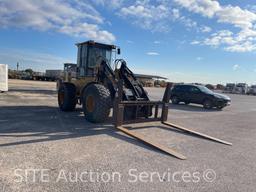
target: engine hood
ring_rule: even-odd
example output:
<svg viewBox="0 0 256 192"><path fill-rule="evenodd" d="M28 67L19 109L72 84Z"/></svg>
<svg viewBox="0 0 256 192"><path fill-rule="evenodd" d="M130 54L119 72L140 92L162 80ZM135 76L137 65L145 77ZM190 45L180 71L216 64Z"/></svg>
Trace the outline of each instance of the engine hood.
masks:
<svg viewBox="0 0 256 192"><path fill-rule="evenodd" d="M215 97L220 99L231 100L230 97L229 97L226 95L218 93L213 93L213 97L214 95Z"/></svg>

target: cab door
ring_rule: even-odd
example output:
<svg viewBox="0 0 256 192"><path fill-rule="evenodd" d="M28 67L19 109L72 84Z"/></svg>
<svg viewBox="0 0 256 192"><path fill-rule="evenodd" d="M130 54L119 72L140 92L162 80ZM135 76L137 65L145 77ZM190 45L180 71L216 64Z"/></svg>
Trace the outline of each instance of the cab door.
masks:
<svg viewBox="0 0 256 192"><path fill-rule="evenodd" d="M189 90L190 86L188 85L180 85L176 87L174 91L175 95L178 96L179 100L179 101L184 102L190 102L191 98L190 100L190 94Z"/></svg>
<svg viewBox="0 0 256 192"><path fill-rule="evenodd" d="M99 60L102 56L104 52L104 49L101 49L95 46L96 45L90 45L84 44L78 46L78 60L77 62L79 67L78 70L79 77L95 77L96 69L95 69L97 64L100 64Z"/></svg>
<svg viewBox="0 0 256 192"><path fill-rule="evenodd" d="M77 63L78 68L77 71L77 77L84 77L88 76L87 64L88 62L88 46L86 45L80 45L78 46Z"/></svg>
<svg viewBox="0 0 256 192"><path fill-rule="evenodd" d="M189 91L190 99L192 100L189 102L199 104L201 103L203 99L201 98L203 98L203 94L200 89L195 86L190 86Z"/></svg>

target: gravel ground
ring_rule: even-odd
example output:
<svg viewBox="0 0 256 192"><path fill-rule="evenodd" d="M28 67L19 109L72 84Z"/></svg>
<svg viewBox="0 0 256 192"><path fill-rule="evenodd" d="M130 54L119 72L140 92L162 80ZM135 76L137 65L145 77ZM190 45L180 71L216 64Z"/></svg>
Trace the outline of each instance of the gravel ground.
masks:
<svg viewBox="0 0 256 192"><path fill-rule="evenodd" d="M58 191L62 192L77 191L146 191L173 191L178 192L199 191L233 191L255 191L256 184L256 132L255 128L256 120L256 96L230 95L232 102L231 106L225 108L221 111L212 110L208 111L197 105L169 105L169 121L234 143L232 147L210 141L173 130L168 129L160 124L145 124L135 125L132 131L140 134L165 146L173 148L186 156L188 160L180 160L152 148L114 129L110 122L105 124L91 124L85 120L80 107L74 112L68 113L60 112L58 108L55 87L55 83L30 81L10 80L9 84L10 92L0 93L0 191L22 191L26 192L47 191L53 192ZM148 88L151 99L161 99L164 90L160 88Z"/></svg>

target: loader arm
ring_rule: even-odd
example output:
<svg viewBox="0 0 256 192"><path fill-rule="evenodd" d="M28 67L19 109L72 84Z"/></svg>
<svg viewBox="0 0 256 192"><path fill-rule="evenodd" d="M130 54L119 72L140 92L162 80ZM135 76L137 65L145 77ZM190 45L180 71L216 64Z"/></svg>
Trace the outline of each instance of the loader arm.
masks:
<svg viewBox="0 0 256 192"><path fill-rule="evenodd" d="M115 73L105 60L102 60L97 77L98 78L98 82L100 82L104 85L110 90L112 98L114 98L114 96L117 90L117 85L119 80L123 80L125 89L123 95L123 100L128 101L128 100L135 101L149 101L149 98L146 92L141 84L134 75L132 71L128 68L125 61L121 59L117 61L121 61L121 65L119 69L118 68L118 73ZM129 96L128 91L128 89L130 94Z"/></svg>
<svg viewBox="0 0 256 192"><path fill-rule="evenodd" d="M134 75L132 71L128 68L125 61L121 59L116 61L121 63L120 69L119 67L118 72L118 82L122 81L123 82L122 101L127 101L138 102L143 101L145 102L150 101L147 92L146 92L141 84ZM152 106L148 105L143 105L137 104L139 105L129 106L125 106L124 109L124 118L127 120L134 120L138 118L147 118L151 116L152 114Z"/></svg>
<svg viewBox="0 0 256 192"><path fill-rule="evenodd" d="M147 93L141 84L134 75L132 71L128 68L125 61L123 59L122 62L119 72L119 76L124 82L125 87L128 89L130 89L133 93L134 98L132 98L132 100L149 101L149 97L148 97ZM128 98L127 100L129 100Z"/></svg>

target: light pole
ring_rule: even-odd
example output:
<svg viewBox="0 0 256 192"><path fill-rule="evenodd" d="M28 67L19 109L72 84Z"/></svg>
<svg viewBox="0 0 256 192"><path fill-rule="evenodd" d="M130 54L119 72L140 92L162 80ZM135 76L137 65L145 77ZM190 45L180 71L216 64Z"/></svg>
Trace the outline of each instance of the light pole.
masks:
<svg viewBox="0 0 256 192"><path fill-rule="evenodd" d="M19 62L17 62L17 73L19 69Z"/></svg>

